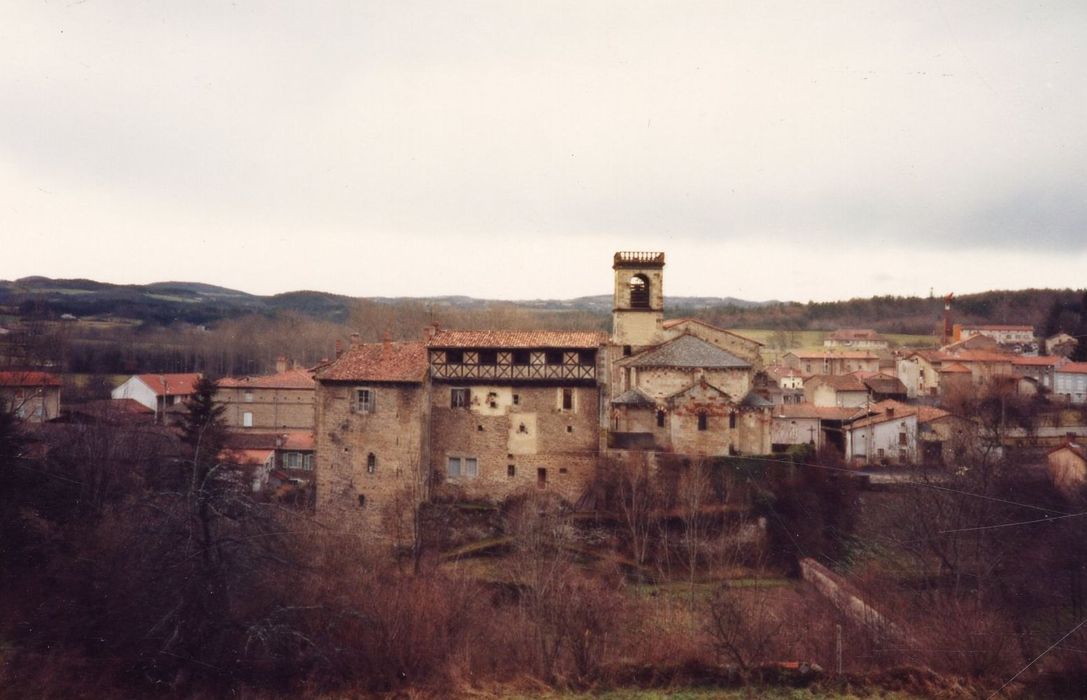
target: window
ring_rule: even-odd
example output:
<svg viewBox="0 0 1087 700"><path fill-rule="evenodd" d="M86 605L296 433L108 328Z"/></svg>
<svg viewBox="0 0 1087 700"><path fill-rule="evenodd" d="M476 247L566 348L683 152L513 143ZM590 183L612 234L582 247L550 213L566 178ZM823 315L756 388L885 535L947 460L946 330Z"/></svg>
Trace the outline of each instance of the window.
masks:
<svg viewBox="0 0 1087 700"><path fill-rule="evenodd" d="M515 405L519 405L520 403L520 399L519 394L513 394L512 397L512 404Z"/></svg>
<svg viewBox="0 0 1087 700"><path fill-rule="evenodd" d="M901 447L907 445L907 433L903 431L899 433L899 438L898 443Z"/></svg>
<svg viewBox="0 0 1087 700"><path fill-rule="evenodd" d="M459 350L447 350L445 353L446 364L462 364L464 359L463 351Z"/></svg>
<svg viewBox="0 0 1087 700"><path fill-rule="evenodd" d="M546 488L547 482L547 468L537 468L537 484L538 488Z"/></svg>
<svg viewBox="0 0 1087 700"><path fill-rule="evenodd" d="M699 431L706 431L708 427L708 417L706 413L699 413L697 426Z"/></svg>
<svg viewBox="0 0 1087 700"><path fill-rule="evenodd" d="M736 429L737 419L735 413L729 413L729 429Z"/></svg>
<svg viewBox="0 0 1087 700"><path fill-rule="evenodd" d="M451 393L450 406L453 408L466 408L469 404L469 388L452 388Z"/></svg>
<svg viewBox="0 0 1087 700"><path fill-rule="evenodd" d="M245 392L244 395L244 401L247 402L253 402L253 396L252 392Z"/></svg>
<svg viewBox="0 0 1087 700"><path fill-rule="evenodd" d="M530 365L531 353L527 350L514 350L512 354L512 363L515 365Z"/></svg>
<svg viewBox="0 0 1087 700"><path fill-rule="evenodd" d="M643 274L636 274L629 281L630 303L631 308L649 308L650 304L650 293L648 280Z"/></svg>
<svg viewBox="0 0 1087 700"><path fill-rule="evenodd" d="M449 457L447 463L447 477L452 479L465 478L476 478L478 475L478 459L474 457Z"/></svg>
<svg viewBox="0 0 1087 700"><path fill-rule="evenodd" d="M545 361L547 365L561 365L563 362L563 354L561 350L549 350L545 352Z"/></svg>
<svg viewBox="0 0 1087 700"><path fill-rule="evenodd" d="M481 365L491 365L489 366L497 365L497 351L493 350L479 350L478 363Z"/></svg>
<svg viewBox="0 0 1087 700"><path fill-rule="evenodd" d="M567 388L563 388L561 391L561 402L562 410L567 411L574 411L574 394L573 389Z"/></svg>
<svg viewBox="0 0 1087 700"><path fill-rule="evenodd" d="M513 464L507 464L507 476L510 478L514 478L516 475L516 466Z"/></svg>
<svg viewBox="0 0 1087 700"><path fill-rule="evenodd" d="M244 412L242 417L243 427L253 427L253 414L250 412Z"/></svg>
<svg viewBox="0 0 1087 700"><path fill-rule="evenodd" d="M583 350L578 352L578 363L583 366L591 366L595 364L595 352L590 350Z"/></svg>
<svg viewBox="0 0 1087 700"><path fill-rule="evenodd" d="M367 474L374 474L376 471L376 466L377 462L376 457L373 453L369 453L367 457Z"/></svg>
<svg viewBox="0 0 1087 700"><path fill-rule="evenodd" d="M372 413L375 409L375 393L373 389L367 388L360 388L356 390L356 411L360 413Z"/></svg>
<svg viewBox="0 0 1087 700"><path fill-rule="evenodd" d="M361 508L365 507L366 501L366 496L363 494L358 494L358 506Z"/></svg>
<svg viewBox="0 0 1087 700"><path fill-rule="evenodd" d="M658 410L656 413L656 423L657 427L665 427L665 419L666 415L663 410Z"/></svg>
<svg viewBox="0 0 1087 700"><path fill-rule="evenodd" d="M520 422L517 432L520 434L528 434L528 430L526 424L522 422L521 424Z"/></svg>
<svg viewBox="0 0 1087 700"><path fill-rule="evenodd" d="M630 356L632 353L632 346L630 345L624 345L623 348L623 356Z"/></svg>
<svg viewBox="0 0 1087 700"><path fill-rule="evenodd" d="M296 452L288 452L285 456L286 467L292 469L300 469L302 463L301 454Z"/></svg>

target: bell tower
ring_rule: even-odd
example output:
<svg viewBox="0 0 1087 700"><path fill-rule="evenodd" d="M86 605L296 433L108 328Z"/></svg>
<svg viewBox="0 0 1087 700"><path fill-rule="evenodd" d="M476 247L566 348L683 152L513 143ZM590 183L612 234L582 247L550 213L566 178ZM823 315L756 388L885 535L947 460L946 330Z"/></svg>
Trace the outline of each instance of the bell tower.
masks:
<svg viewBox="0 0 1087 700"><path fill-rule="evenodd" d="M614 281L612 343L636 351L640 348L658 343L662 338L663 308L663 271L665 256L663 252L630 252L624 251L615 253L613 261Z"/></svg>

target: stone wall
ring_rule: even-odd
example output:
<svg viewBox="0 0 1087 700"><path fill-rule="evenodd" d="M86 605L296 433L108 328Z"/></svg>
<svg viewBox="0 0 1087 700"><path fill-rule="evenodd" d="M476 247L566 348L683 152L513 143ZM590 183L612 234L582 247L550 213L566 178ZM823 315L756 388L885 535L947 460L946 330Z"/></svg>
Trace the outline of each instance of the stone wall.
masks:
<svg viewBox="0 0 1087 700"><path fill-rule="evenodd" d="M235 429L250 427L255 430L313 430L315 423L315 390L311 389L239 388L226 388L216 391L215 401L227 406L222 418L228 427ZM244 426L244 415L247 411L252 414L252 426Z"/></svg>
<svg viewBox="0 0 1087 700"><path fill-rule="evenodd" d="M477 459L478 473L474 476L449 477L448 482L459 486L471 497L502 498L521 490L541 488L540 479L544 477L542 488L556 491L569 500L577 499L593 475L599 443L599 391L596 387L528 386L469 386L470 400L466 407L452 407L452 385L434 384L431 394L430 466L436 474L446 475L450 458ZM572 392L573 409L562 409L562 392L564 388Z"/></svg>
<svg viewBox="0 0 1087 700"><path fill-rule="evenodd" d="M317 487L316 508L319 521L334 527L371 535L395 537L397 528L403 529L402 517L409 517L422 491L420 466L426 464L424 446L426 410L425 387L420 384L369 383L363 384L331 383L321 382L317 390L317 428L315 432L317 452ZM373 412L361 412L356 404L355 391L362 385L374 392Z"/></svg>

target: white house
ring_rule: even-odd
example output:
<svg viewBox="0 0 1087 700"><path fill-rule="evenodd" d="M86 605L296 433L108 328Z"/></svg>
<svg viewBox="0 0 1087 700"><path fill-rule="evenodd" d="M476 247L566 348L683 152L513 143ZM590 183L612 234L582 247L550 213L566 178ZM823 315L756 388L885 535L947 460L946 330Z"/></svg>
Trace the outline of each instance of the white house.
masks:
<svg viewBox="0 0 1087 700"><path fill-rule="evenodd" d="M112 399L131 399L158 413L171 406L187 400L195 391L195 386L202 376L199 372L185 374L148 374L134 375L113 390L110 395Z"/></svg>
<svg viewBox="0 0 1087 700"><path fill-rule="evenodd" d="M1070 362L1054 369L1054 385L1053 390L1055 395L1062 397L1074 404L1082 404L1087 403L1087 362Z"/></svg>

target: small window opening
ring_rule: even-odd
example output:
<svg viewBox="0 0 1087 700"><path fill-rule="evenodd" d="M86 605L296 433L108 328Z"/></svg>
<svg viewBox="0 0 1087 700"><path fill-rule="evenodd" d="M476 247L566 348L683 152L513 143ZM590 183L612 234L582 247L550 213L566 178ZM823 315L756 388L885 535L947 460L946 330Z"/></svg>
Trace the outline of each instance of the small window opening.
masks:
<svg viewBox="0 0 1087 700"><path fill-rule="evenodd" d="M559 473L562 474L566 474L568 473L568 469L566 467L562 467L559 469Z"/></svg>
<svg viewBox="0 0 1087 700"><path fill-rule="evenodd" d="M369 453L367 459L367 472L370 474L374 474L376 471L376 457L373 453Z"/></svg>
<svg viewBox="0 0 1087 700"><path fill-rule="evenodd" d="M447 350L445 353L446 364L462 364L464 359L463 351L459 350Z"/></svg>
<svg viewBox="0 0 1087 700"><path fill-rule="evenodd" d="M492 366L497 364L497 351L493 350L479 350L479 364Z"/></svg>
<svg viewBox="0 0 1087 700"><path fill-rule="evenodd" d="M650 292L648 279L643 275L639 274L632 277L629 282L630 298L630 304L631 308L649 308L650 304Z"/></svg>
<svg viewBox="0 0 1087 700"><path fill-rule="evenodd" d="M708 418L707 414L703 413L699 413L698 416L697 429L700 431L706 431L708 427Z"/></svg>
<svg viewBox="0 0 1087 700"><path fill-rule="evenodd" d="M730 413L729 418L729 429L736 429L737 419L735 413Z"/></svg>
<svg viewBox="0 0 1087 700"><path fill-rule="evenodd" d="M520 434L527 434L528 432L527 428L525 423L520 423L517 432Z"/></svg>
<svg viewBox="0 0 1087 700"><path fill-rule="evenodd" d="M512 404L515 405L519 405L520 403L520 399L519 394L513 394L512 397Z"/></svg>
<svg viewBox="0 0 1087 700"><path fill-rule="evenodd" d="M591 366L595 364L595 352L590 350L583 350L578 352L578 363L583 366Z"/></svg>
<svg viewBox="0 0 1087 700"><path fill-rule="evenodd" d="M538 488L546 488L547 482L547 468L537 468L537 484Z"/></svg>
<svg viewBox="0 0 1087 700"><path fill-rule="evenodd" d="M494 392L489 392L487 398L488 404L492 409L497 408L497 394Z"/></svg>
<svg viewBox="0 0 1087 700"><path fill-rule="evenodd" d="M450 406L453 408L463 408L468 406L469 402L469 389L465 388L452 388L451 393Z"/></svg>
<svg viewBox="0 0 1087 700"><path fill-rule="evenodd" d="M530 365L531 355L530 350L514 350L512 354L512 363L515 365Z"/></svg>
<svg viewBox="0 0 1087 700"><path fill-rule="evenodd" d="M513 464L507 464L507 476L510 478L514 478L516 475L516 466Z"/></svg>
<svg viewBox="0 0 1087 700"><path fill-rule="evenodd" d="M563 364L563 354L561 350L549 350L545 352L545 361L547 365L559 365Z"/></svg>
<svg viewBox="0 0 1087 700"><path fill-rule="evenodd" d="M574 402L574 395L572 389L563 388L562 391L562 409L566 411L573 410Z"/></svg>
<svg viewBox="0 0 1087 700"><path fill-rule="evenodd" d="M484 430L484 428L482 424L478 424L480 425L477 425L477 431L479 432L483 432Z"/></svg>
<svg viewBox="0 0 1087 700"><path fill-rule="evenodd" d="M656 421L657 427L665 427L665 419L666 415L663 410L658 410L656 413Z"/></svg>
<svg viewBox="0 0 1087 700"><path fill-rule="evenodd" d="M573 426L567 425L566 428L566 432L568 433L572 433L573 431Z"/></svg>
<svg viewBox="0 0 1087 700"><path fill-rule="evenodd" d="M623 348L623 355L626 356L630 356L632 353L632 346L630 345L624 345Z"/></svg>
<svg viewBox="0 0 1087 700"><path fill-rule="evenodd" d="M359 494L357 498L358 502L358 506L361 508L365 507L366 501L366 496L363 494Z"/></svg>

